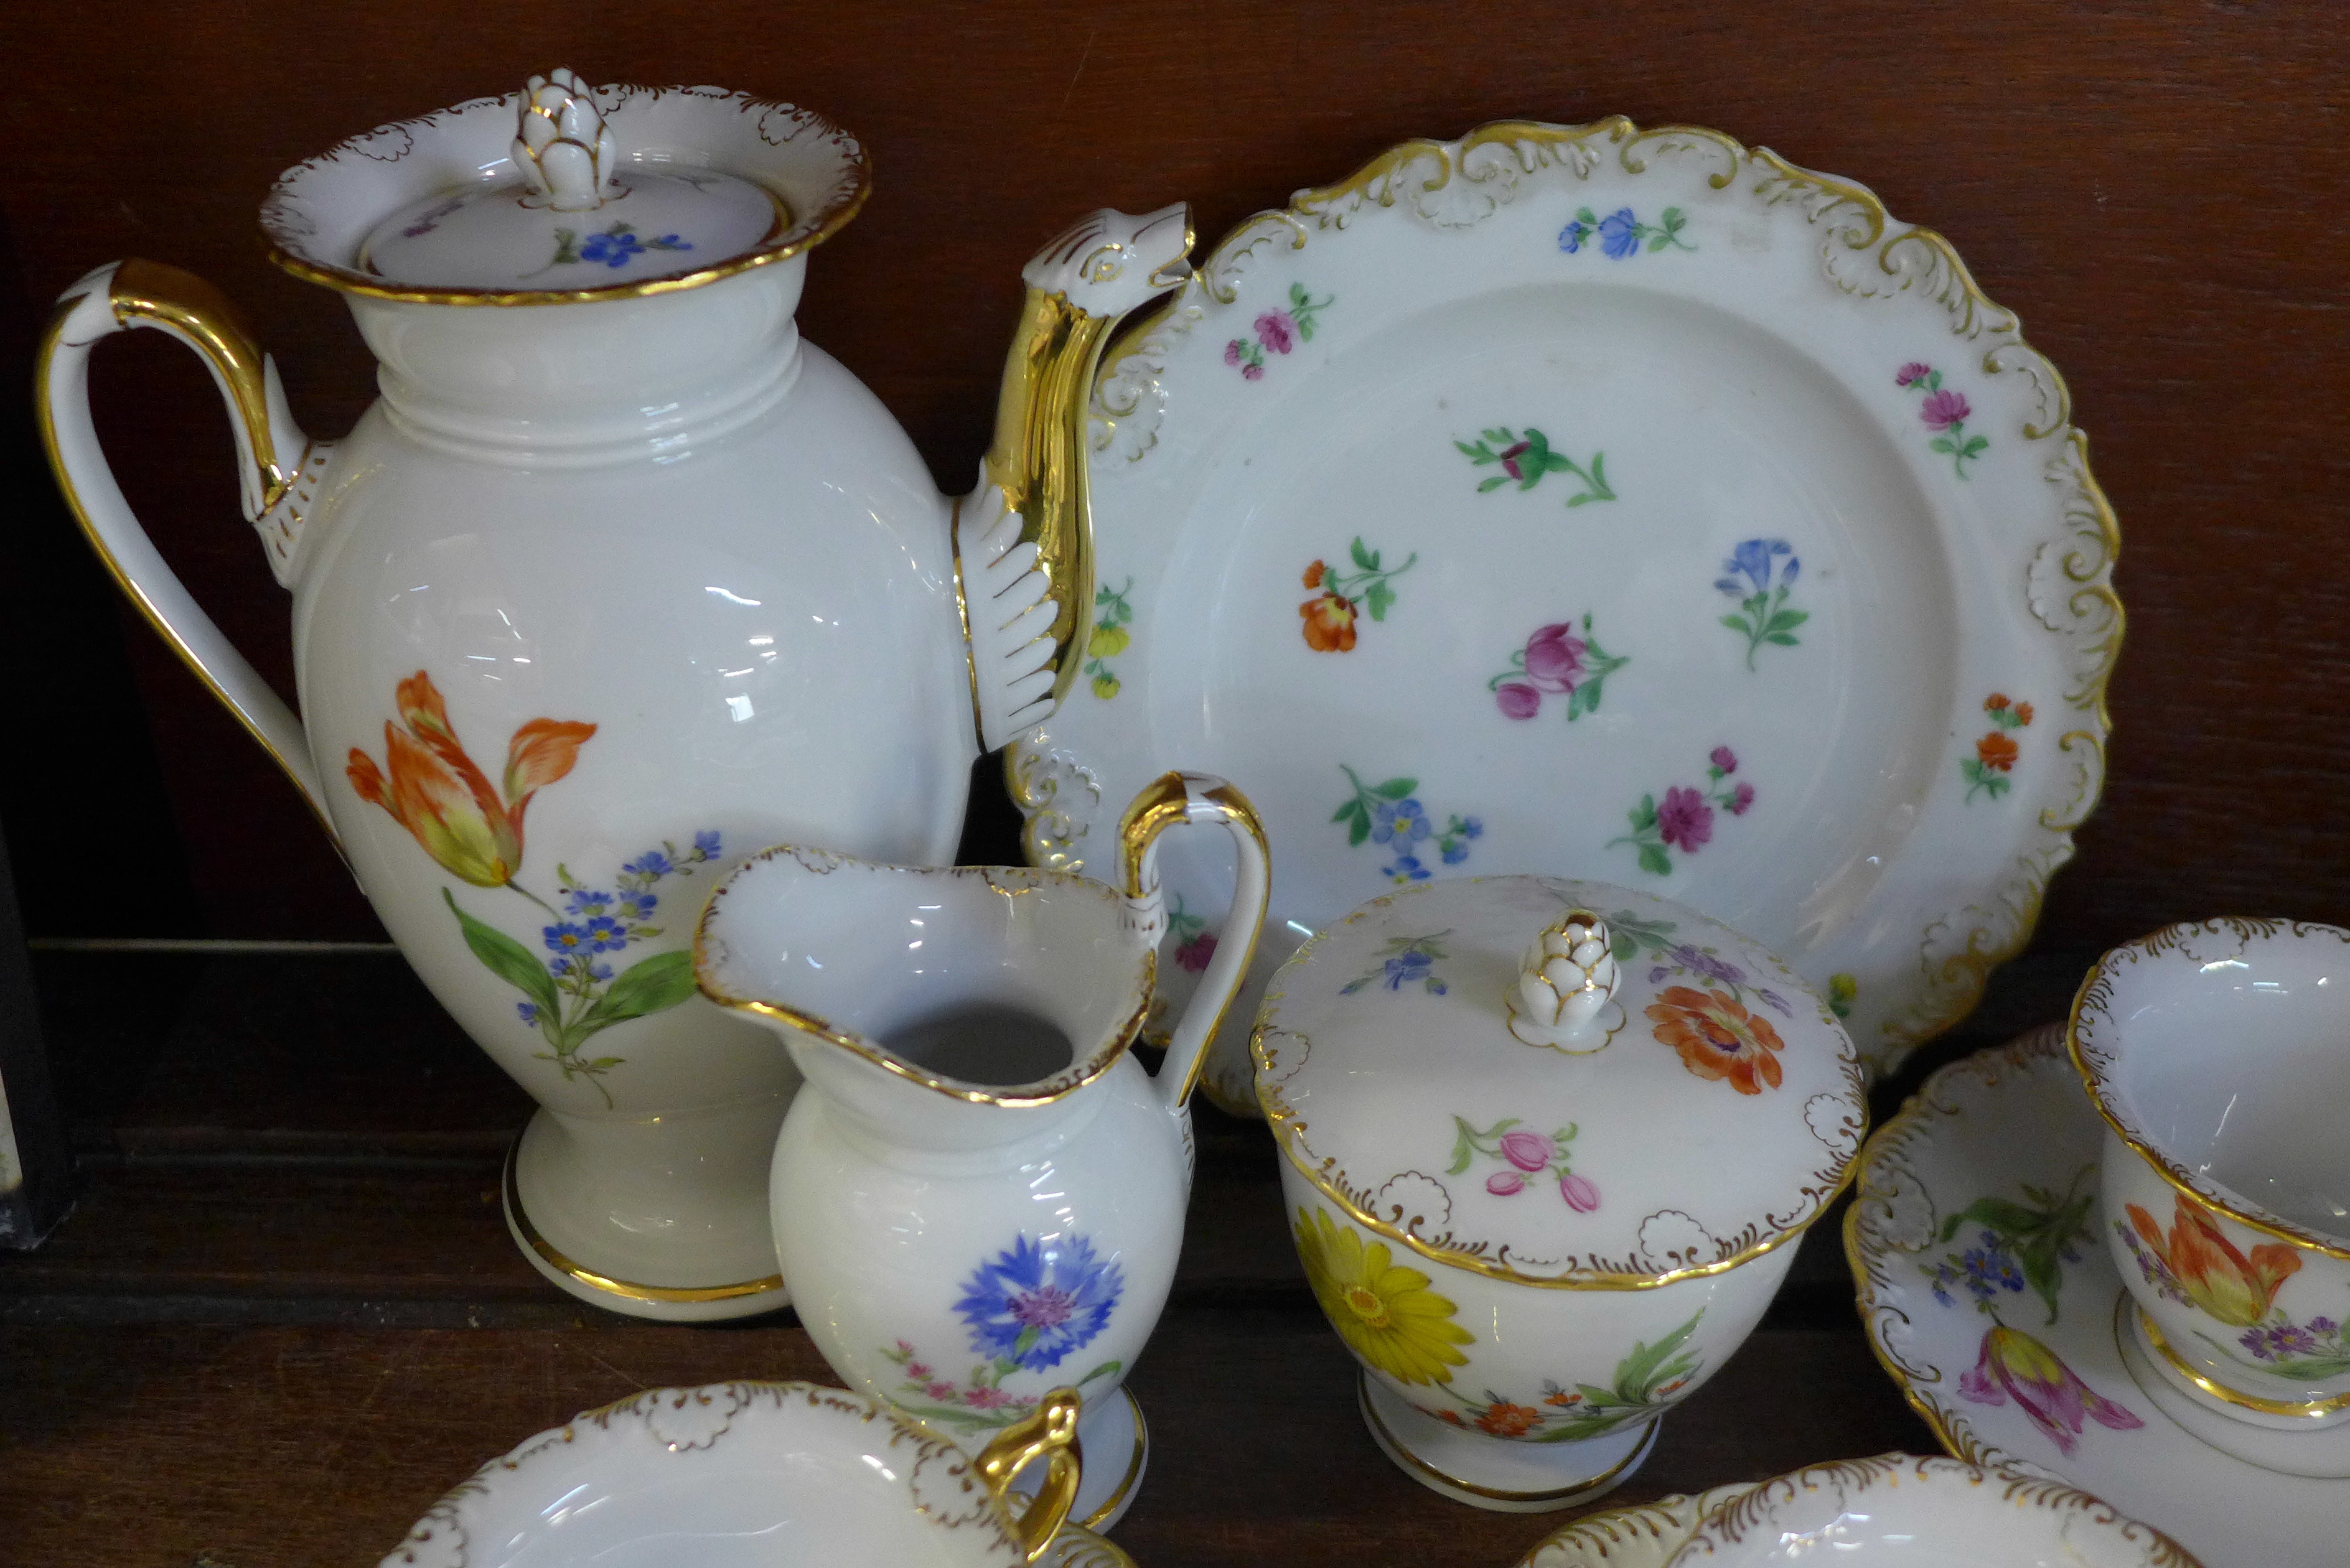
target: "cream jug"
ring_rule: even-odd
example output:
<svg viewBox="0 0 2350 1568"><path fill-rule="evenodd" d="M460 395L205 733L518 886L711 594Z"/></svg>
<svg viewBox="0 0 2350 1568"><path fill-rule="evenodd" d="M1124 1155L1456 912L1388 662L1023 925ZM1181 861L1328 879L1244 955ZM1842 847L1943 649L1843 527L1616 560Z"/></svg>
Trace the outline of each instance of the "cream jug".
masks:
<svg viewBox="0 0 2350 1568"><path fill-rule="evenodd" d="M1254 811L1229 784L1169 773L1137 797L1120 824L1125 892L1072 874L1012 867L906 868L785 845L738 869L710 899L696 942L696 974L707 996L777 1031L806 1080L776 1142L772 1188L776 1248L804 1324L837 1375L962 1441L979 1439L1027 1415L1057 1385L1083 1394L1086 1478L1072 1520L1106 1529L1130 1501L1148 1452L1139 1408L1121 1386L1165 1303L1179 1254L1192 1160L1188 1097L1213 1029L1245 973L1266 906L1266 852ZM1149 1006L1157 946L1167 927L1155 862L1159 834L1180 822L1224 826L1236 850L1233 909L1154 1078L1128 1053Z"/></svg>
<svg viewBox="0 0 2350 1568"><path fill-rule="evenodd" d="M806 109L715 88L594 88L560 70L519 92L378 128L285 173L262 213L279 265L342 293L380 365L380 399L340 441L310 438L294 422L274 368L216 292L181 271L138 260L101 266L68 291L41 351L36 403L57 479L92 543L159 631L275 756L327 826L390 933L442 1003L542 1105L508 1159L505 1213L525 1255L556 1285L611 1309L670 1320L731 1317L784 1303L765 1210L766 1162L797 1075L758 1031L696 997L687 939L698 903L744 848L785 838L887 858L941 863L956 846L972 761L1049 712L1072 624L1091 596L1082 490L1083 400L1107 327L1166 286L1190 243L1185 212L1086 219L1034 263L993 444L972 497L940 496L915 449L874 396L794 327L808 250L848 222L868 193L867 157L854 138ZM203 356L231 408L247 514L292 604L299 721L189 598L129 512L90 426L86 364L98 340L132 327L162 329Z"/></svg>

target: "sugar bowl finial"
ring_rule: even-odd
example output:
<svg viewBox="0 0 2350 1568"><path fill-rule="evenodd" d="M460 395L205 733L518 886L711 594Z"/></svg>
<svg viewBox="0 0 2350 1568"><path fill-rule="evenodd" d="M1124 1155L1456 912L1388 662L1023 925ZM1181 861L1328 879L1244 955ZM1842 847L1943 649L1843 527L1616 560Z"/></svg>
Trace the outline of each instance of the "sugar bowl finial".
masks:
<svg viewBox="0 0 2350 1568"><path fill-rule="evenodd" d="M1611 1000L1621 981L1607 924L1596 914L1575 908L1540 935L1523 956L1520 976L1509 999L1510 1030L1523 1043L1575 1054L1600 1051L1626 1021L1622 1007Z"/></svg>
<svg viewBox="0 0 2350 1568"><path fill-rule="evenodd" d="M531 76L518 117L518 130L511 150L513 160L532 189L523 204L566 212L593 211L618 192L616 144L588 86L567 68L556 68L548 77Z"/></svg>

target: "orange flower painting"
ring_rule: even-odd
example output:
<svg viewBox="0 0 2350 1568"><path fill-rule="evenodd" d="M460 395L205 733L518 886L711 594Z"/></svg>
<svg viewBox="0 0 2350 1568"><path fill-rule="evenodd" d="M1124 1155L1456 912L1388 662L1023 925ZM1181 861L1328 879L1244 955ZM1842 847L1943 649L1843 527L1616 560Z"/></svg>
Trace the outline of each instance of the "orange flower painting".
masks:
<svg viewBox="0 0 2350 1568"><path fill-rule="evenodd" d="M1356 608L1352 602L1337 594L1327 592L1299 605L1299 612L1304 620L1303 634L1307 645L1317 651L1351 651L1357 644Z"/></svg>
<svg viewBox="0 0 2350 1568"><path fill-rule="evenodd" d="M509 884L521 867L524 812L537 790L566 776L575 765L580 746L597 732L596 724L534 718L518 728L511 738L500 792L467 753L450 723L442 695L426 671L398 682L395 694L400 721L385 722L386 761L381 768L359 747L349 751L346 773L360 798L386 809L444 869L481 888Z"/></svg>
<svg viewBox="0 0 2350 1568"><path fill-rule="evenodd" d="M1684 985L1666 988L1646 1012L1654 1025L1653 1037L1679 1052L1688 1070L1703 1079L1727 1081L1741 1094L1752 1096L1780 1085L1783 1075L1777 1054L1784 1044L1768 1021L1750 1012L1738 1000L1721 991L1701 992Z"/></svg>
<svg viewBox="0 0 2350 1568"><path fill-rule="evenodd" d="M1309 589L1321 588L1321 594L1298 605L1304 639L1316 652L1347 652L1357 646L1358 617L1367 613L1370 621L1383 622L1397 596L1390 580L1410 569L1417 560L1416 552L1399 566L1385 567L1383 552L1368 549L1358 535L1351 543L1347 559L1350 571L1316 557L1304 571L1300 581Z"/></svg>
<svg viewBox="0 0 2350 1568"><path fill-rule="evenodd" d="M2031 726L2034 711L2031 702L2014 702L2003 692L1994 691L1986 698L1982 709L1995 728L1981 736L1975 744L1975 756L1960 760L1960 771L1968 784L1965 799L1970 803L1979 794L1997 800L2012 787L2010 775L2022 755L2020 744L2011 732Z"/></svg>
<svg viewBox="0 0 2350 1568"><path fill-rule="evenodd" d="M2231 1243L2202 1209L2182 1194L2176 1197L2173 1222L2167 1239L2154 1217L2135 1203L2126 1207L2133 1225L2151 1253L2165 1266L2190 1302L2221 1323L2241 1328L2260 1324L2267 1315L2282 1283L2301 1268L2301 1260L2291 1247L2279 1243L2256 1244L2248 1255Z"/></svg>
<svg viewBox="0 0 2350 1568"><path fill-rule="evenodd" d="M1504 1400L1496 1400L1474 1418L1473 1425L1494 1437L1517 1438L1524 1435L1542 1421L1542 1413L1535 1408L1513 1404Z"/></svg>

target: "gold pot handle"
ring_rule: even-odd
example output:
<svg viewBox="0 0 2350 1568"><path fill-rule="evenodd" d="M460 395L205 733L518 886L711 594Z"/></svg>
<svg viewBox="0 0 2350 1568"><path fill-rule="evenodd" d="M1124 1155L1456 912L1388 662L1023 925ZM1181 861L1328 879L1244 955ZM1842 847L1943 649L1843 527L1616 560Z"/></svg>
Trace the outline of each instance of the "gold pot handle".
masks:
<svg viewBox="0 0 2350 1568"><path fill-rule="evenodd" d="M1128 925L1155 948L1166 930L1167 919L1156 861L1158 838L1169 828L1184 823L1224 826L1236 849L1235 884L1230 909L1205 972L1171 1035L1156 1082L1164 1104L1180 1108L1198 1084L1207 1047L1246 977L1267 909L1270 883L1269 849L1261 819L1245 795L1226 781L1208 774L1170 772L1147 786L1128 807L1119 823L1123 888Z"/></svg>
<svg viewBox="0 0 2350 1568"><path fill-rule="evenodd" d="M275 367L260 350L224 296L200 278L176 268L136 259L101 266L67 290L38 350L36 412L57 483L87 537L117 582L192 670L283 768L333 836L317 771L299 720L196 604L137 521L112 474L92 423L88 394L88 359L96 342L120 330L158 328L197 352L205 361L228 406L238 452L244 513L261 532L280 582L291 586L305 492L315 483L330 443L308 441L290 416Z"/></svg>
<svg viewBox="0 0 2350 1568"><path fill-rule="evenodd" d="M1039 1559L1065 1522L1076 1496L1081 1475L1081 1458L1076 1432L1082 1402L1075 1387L1062 1387L1045 1394L1035 1413L1002 1431L983 1450L977 1459L979 1473L993 1498L1010 1511L1012 1481L1031 1464L1042 1459L1047 1469L1035 1498L1014 1521L1018 1542L1029 1563Z"/></svg>

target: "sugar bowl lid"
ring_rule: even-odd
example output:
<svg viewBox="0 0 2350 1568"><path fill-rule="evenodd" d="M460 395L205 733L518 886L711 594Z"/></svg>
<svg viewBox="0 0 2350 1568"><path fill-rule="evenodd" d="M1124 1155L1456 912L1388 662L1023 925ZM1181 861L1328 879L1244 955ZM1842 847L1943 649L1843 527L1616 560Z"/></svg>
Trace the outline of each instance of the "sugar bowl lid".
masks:
<svg viewBox="0 0 2350 1568"><path fill-rule="evenodd" d="M1358 1221L1440 1262L1531 1284L1635 1290L1733 1267L1798 1235L1835 1197L1854 1168L1867 1114L1858 1051L1826 1003L1785 963L1742 935L1682 906L1627 888L1554 877L1513 876L1433 882L1370 902L1305 944L1272 981L1252 1040L1259 1099L1292 1166Z"/></svg>
<svg viewBox="0 0 2350 1568"><path fill-rule="evenodd" d="M714 88L594 88L561 68L504 98L479 99L369 132L285 172L262 212L276 261L298 275L351 293L447 304L535 304L672 291L799 254L849 221L868 187L865 154L855 140L808 110Z"/></svg>

